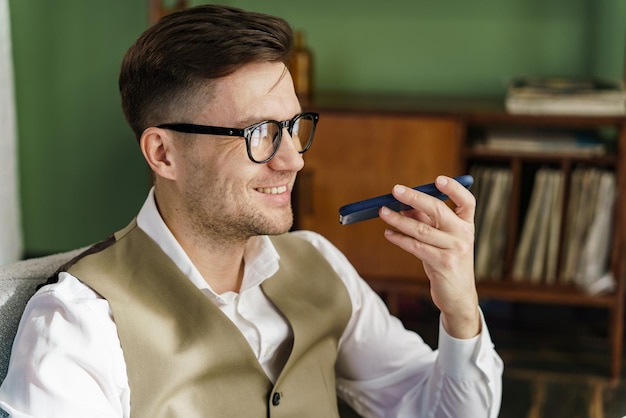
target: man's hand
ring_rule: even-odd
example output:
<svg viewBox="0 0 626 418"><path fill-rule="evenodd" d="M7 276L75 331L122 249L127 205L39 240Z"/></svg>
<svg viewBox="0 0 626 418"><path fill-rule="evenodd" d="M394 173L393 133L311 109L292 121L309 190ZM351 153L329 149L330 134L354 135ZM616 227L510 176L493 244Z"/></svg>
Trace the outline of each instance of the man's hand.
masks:
<svg viewBox="0 0 626 418"><path fill-rule="evenodd" d="M449 177L438 176L435 183L437 188L448 196L457 207L453 210L439 199L401 185L396 185L392 193L396 199L414 208L398 214L387 208L381 208L380 217L395 229L387 229L384 234L388 240L422 260L425 271L429 278L432 300L442 313L443 325L449 335L461 339L471 338L480 333L480 320L474 272L474 230L475 198L466 188Z"/></svg>

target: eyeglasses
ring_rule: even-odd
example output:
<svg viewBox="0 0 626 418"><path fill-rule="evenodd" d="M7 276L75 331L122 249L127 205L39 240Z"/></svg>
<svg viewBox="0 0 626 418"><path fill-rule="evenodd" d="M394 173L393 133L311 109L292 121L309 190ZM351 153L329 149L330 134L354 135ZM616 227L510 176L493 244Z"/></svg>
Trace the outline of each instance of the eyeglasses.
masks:
<svg viewBox="0 0 626 418"><path fill-rule="evenodd" d="M281 143L283 129L287 129L298 152L302 154L308 150L312 143L317 123L319 119L319 113L305 112L297 115L290 120L284 121L266 120L242 129L210 126L182 123L170 123L158 125L157 128L167 129L184 133L213 135L237 137L243 137L246 141L247 154L251 161L261 164L270 161L275 155Z"/></svg>

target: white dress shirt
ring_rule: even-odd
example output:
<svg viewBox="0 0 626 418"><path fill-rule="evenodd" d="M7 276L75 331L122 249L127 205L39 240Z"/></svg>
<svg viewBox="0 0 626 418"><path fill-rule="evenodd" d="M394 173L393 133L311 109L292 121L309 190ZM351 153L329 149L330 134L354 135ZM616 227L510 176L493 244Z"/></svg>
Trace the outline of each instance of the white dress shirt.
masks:
<svg viewBox="0 0 626 418"><path fill-rule="evenodd" d="M352 316L339 342L336 370L338 395L365 417L447 417L496 418L500 409L502 361L495 351L483 319L481 334L471 339L459 340L448 335L439 321L439 350L433 351L416 333L406 330L398 319L390 315L384 303L358 274L342 253L320 235L309 231L293 232L311 242L326 258L345 284L352 303ZM0 389L0 406L16 418L130 418L130 395L125 362L112 313L107 301L70 274L61 273L58 283L41 288L27 305L18 330L7 376ZM251 238L245 250L245 270L240 292L214 293L159 216L152 190L137 217L137 225L149 235L197 287L231 319L245 337L271 381L275 381L286 359L283 342L290 339L290 327L261 290L260 284L276 272L279 257L267 236Z"/></svg>

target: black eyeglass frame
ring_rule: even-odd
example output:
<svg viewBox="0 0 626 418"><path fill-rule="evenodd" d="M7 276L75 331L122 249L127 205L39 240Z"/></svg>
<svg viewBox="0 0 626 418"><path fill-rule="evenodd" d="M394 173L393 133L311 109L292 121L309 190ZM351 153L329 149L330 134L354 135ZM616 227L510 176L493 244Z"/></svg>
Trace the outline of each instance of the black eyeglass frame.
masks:
<svg viewBox="0 0 626 418"><path fill-rule="evenodd" d="M157 125L157 128L173 130L177 132L195 134L211 135L237 137L241 137L245 139L247 152L249 158L252 162L260 164L266 163L272 159L279 149L282 138L282 131L286 128L291 136L296 122L303 117L311 117L313 125L310 135L305 146L298 151L301 155L308 150L312 143L319 118L319 114L315 112L303 112L298 114L291 119L286 121L266 120L259 122L244 128L231 128L185 123L168 123ZM251 144L251 133L260 126L268 123L273 123L279 126L277 137L273 142L274 148L270 156L261 161L257 161L252 155Z"/></svg>

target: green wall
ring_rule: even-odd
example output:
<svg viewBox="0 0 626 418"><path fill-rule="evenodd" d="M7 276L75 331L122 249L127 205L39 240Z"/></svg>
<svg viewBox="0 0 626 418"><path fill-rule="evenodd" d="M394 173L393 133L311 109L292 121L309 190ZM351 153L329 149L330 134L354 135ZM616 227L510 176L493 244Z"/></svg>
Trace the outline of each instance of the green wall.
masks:
<svg viewBox="0 0 626 418"><path fill-rule="evenodd" d="M511 76L522 74L595 75L622 76L626 31L626 0L408 0L362 1L322 0L312 1L275 0L271 1L241 0L226 2L231 5L279 15L290 21L294 27L305 31L317 58L317 82L320 88L368 91L387 91L446 94L498 94L503 92L506 82Z"/></svg>
<svg viewBox="0 0 626 418"><path fill-rule="evenodd" d="M626 31L626 0L397 0L379 1L347 0L242 0L223 3L282 16L296 28L304 30L315 55L316 84L318 89L451 95L504 94L507 79L518 74L623 77ZM147 25L147 0L56 0L9 0L12 19L19 139L22 211L26 255L36 255L73 248L98 240L126 224L142 204L148 184L147 170L119 107L117 73L123 53Z"/></svg>
<svg viewBox="0 0 626 418"><path fill-rule="evenodd" d="M146 2L122 0L95 1L91 0L10 0L17 105L22 222L26 255L38 255L82 246L101 239L111 232L124 226L140 206L148 183L148 176L132 133L126 126L120 107L117 89L117 74L123 53L147 24Z"/></svg>

